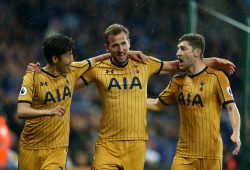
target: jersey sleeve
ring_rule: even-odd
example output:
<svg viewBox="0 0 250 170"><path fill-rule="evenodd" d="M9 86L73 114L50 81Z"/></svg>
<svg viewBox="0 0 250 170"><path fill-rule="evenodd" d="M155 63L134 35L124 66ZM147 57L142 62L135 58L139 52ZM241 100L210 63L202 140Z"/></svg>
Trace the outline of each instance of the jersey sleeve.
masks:
<svg viewBox="0 0 250 170"><path fill-rule="evenodd" d="M163 62L162 61L158 59L153 57L149 57L149 64L148 62L150 69L150 75L155 74L157 74L161 71L163 66Z"/></svg>
<svg viewBox="0 0 250 170"><path fill-rule="evenodd" d="M34 94L35 86L35 80L34 82L35 77L35 73L33 72L31 73L25 73L27 74L23 77L23 81L19 94L18 99L18 103L30 103L30 104L32 103L32 99Z"/></svg>
<svg viewBox="0 0 250 170"><path fill-rule="evenodd" d="M96 65L98 64L95 64L92 68L88 70L82 75L81 74L81 78L85 85L88 85L95 80L95 76L96 72L95 74L96 70Z"/></svg>
<svg viewBox="0 0 250 170"><path fill-rule="evenodd" d="M84 61L76 62L72 62L71 65L72 70L75 72L76 78L77 79L79 79L81 75L87 71L91 66L91 62L88 60L82 60Z"/></svg>
<svg viewBox="0 0 250 170"><path fill-rule="evenodd" d="M230 85L229 81L225 74L223 72L219 72L217 75L218 84L217 85L216 90L217 88L217 93L219 97L219 99L221 103L223 106L229 103L235 102L234 101L234 99L232 91Z"/></svg>
<svg viewBox="0 0 250 170"><path fill-rule="evenodd" d="M158 97L161 102L166 105L168 105L172 103L176 102L175 94L178 89L178 85L175 83L173 79L169 82L169 83L165 90L164 90L160 93L159 97Z"/></svg>

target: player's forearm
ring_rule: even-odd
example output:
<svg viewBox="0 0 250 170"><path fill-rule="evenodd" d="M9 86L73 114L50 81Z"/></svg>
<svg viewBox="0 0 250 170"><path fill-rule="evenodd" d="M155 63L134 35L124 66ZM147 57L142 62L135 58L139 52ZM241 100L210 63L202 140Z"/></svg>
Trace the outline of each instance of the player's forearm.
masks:
<svg viewBox="0 0 250 170"><path fill-rule="evenodd" d="M237 133L236 134L240 135L240 115L237 107L234 102L233 104L232 102L232 106L230 108L229 106L228 112L229 116L233 131L233 133Z"/></svg>
<svg viewBox="0 0 250 170"><path fill-rule="evenodd" d="M204 64L210 67L216 67L216 62L217 64L218 60L216 57L212 57L208 58L204 58L203 60Z"/></svg>
<svg viewBox="0 0 250 170"><path fill-rule="evenodd" d="M163 67L161 72L159 73L162 74L167 74L171 72L177 72L181 71L179 65L179 61L177 60L173 60L175 61L163 61Z"/></svg>
<svg viewBox="0 0 250 170"><path fill-rule="evenodd" d="M92 65L96 63L96 62L100 62L105 60L110 59L111 55L110 53L106 53L95 57L93 57L89 59Z"/></svg>
<svg viewBox="0 0 250 170"><path fill-rule="evenodd" d="M17 112L18 118L23 119L34 118L38 117L45 116L48 114L48 110L40 110L32 108L28 106L25 106L21 104L18 104L17 108Z"/></svg>
<svg viewBox="0 0 250 170"><path fill-rule="evenodd" d="M148 98L147 101L147 110L158 112L162 110L164 106L165 105L163 105L160 103L159 103L158 99Z"/></svg>

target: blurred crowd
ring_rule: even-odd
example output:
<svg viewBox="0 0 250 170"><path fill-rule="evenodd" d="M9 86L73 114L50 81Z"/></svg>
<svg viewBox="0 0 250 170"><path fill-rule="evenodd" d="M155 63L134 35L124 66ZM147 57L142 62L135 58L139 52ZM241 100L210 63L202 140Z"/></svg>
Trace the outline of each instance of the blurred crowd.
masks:
<svg viewBox="0 0 250 170"><path fill-rule="evenodd" d="M162 60L171 60L175 59L176 46L178 38L186 32L187 19L186 14L187 5L185 0L135 0L131 1L123 0L97 0L93 1L73 0L63 2L59 0L0 0L0 62L2 69L0 69L0 116L5 118L9 130L8 133L11 139L8 145L10 149L8 156L8 169L16 169L17 165L18 147L19 136L24 125L24 120L17 119L16 112L16 103L26 66L30 62L38 62L45 64L42 53L42 44L45 38L53 34L63 33L72 37L75 41L75 48L74 52L75 60L82 60L105 52L104 46L103 33L106 27L114 23L124 24L130 31L131 49L143 51L146 55L151 55ZM84 167L88 168L91 164L92 155L98 132L101 109L99 96L95 86L91 85L75 92L73 99L71 111L71 129L68 162L68 167ZM243 56L242 46L243 38L243 32L215 19L200 10L197 31L206 37L206 49L205 56L219 56L233 61L237 67L236 73L229 77L236 102L239 108L241 107L241 88ZM147 143L146 162L145 169L155 170L169 169L175 152L179 129L179 118L176 106L172 106L159 113L148 112L148 129L150 138ZM198 0L198 2L208 6L212 4L218 4L212 7L242 22L250 6L248 0L242 1L225 0L213 2L206 0ZM231 151L234 146L230 141L231 129L227 113L223 109L221 128L224 145L224 155L223 165L225 170L236 170L238 166L238 157L233 157ZM150 80L148 88L148 97L156 97L164 89L172 75L161 77L154 77ZM246 134L247 142L250 143L250 134ZM247 156L250 161L250 153L248 152ZM0 140L2 135L0 130Z"/></svg>

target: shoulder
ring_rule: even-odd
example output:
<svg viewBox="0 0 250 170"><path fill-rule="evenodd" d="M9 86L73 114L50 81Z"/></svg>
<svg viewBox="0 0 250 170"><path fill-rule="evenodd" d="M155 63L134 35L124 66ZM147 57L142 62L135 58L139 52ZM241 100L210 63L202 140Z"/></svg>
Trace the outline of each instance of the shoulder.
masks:
<svg viewBox="0 0 250 170"><path fill-rule="evenodd" d="M171 78L170 83L172 86L175 85L181 85L187 74L186 72L181 72L175 75Z"/></svg>
<svg viewBox="0 0 250 170"><path fill-rule="evenodd" d="M187 74L186 72L179 72L179 73L174 75L172 78L174 80L179 80L184 78Z"/></svg>
<svg viewBox="0 0 250 170"><path fill-rule="evenodd" d="M96 62L93 66L92 64L92 68L99 68L111 66L111 64L110 60L104 60L106 61Z"/></svg>
<svg viewBox="0 0 250 170"><path fill-rule="evenodd" d="M98 71L99 72L101 70L105 69L109 69L114 66L111 65L111 62L109 60L105 60L105 61L98 62L91 66L87 71L89 73L93 73Z"/></svg>
<svg viewBox="0 0 250 170"><path fill-rule="evenodd" d="M42 74L42 73L28 72L27 71L23 77L24 80L31 80L35 78L37 76Z"/></svg>
<svg viewBox="0 0 250 170"><path fill-rule="evenodd" d="M217 77L226 77L225 73L222 71L214 69L214 68L209 67L205 70L207 74L211 74Z"/></svg>
<svg viewBox="0 0 250 170"><path fill-rule="evenodd" d="M162 61L152 56L148 56L149 61L160 62L158 63L162 62Z"/></svg>

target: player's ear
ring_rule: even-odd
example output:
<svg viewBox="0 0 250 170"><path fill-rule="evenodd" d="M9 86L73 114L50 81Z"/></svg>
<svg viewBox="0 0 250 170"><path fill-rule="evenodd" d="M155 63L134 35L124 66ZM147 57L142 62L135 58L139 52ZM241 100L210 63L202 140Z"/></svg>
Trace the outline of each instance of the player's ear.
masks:
<svg viewBox="0 0 250 170"><path fill-rule="evenodd" d="M199 56L203 55L201 53L201 49L200 48L196 48L194 51L195 56L201 57Z"/></svg>
<svg viewBox="0 0 250 170"><path fill-rule="evenodd" d="M130 48L130 39L129 38L127 39L128 43L128 48Z"/></svg>
<svg viewBox="0 0 250 170"><path fill-rule="evenodd" d="M56 56L52 56L52 63L57 63L59 60L60 59Z"/></svg>
<svg viewBox="0 0 250 170"><path fill-rule="evenodd" d="M106 50L106 52L108 52L109 54L110 51L108 46L109 45L105 43L104 46Z"/></svg>

